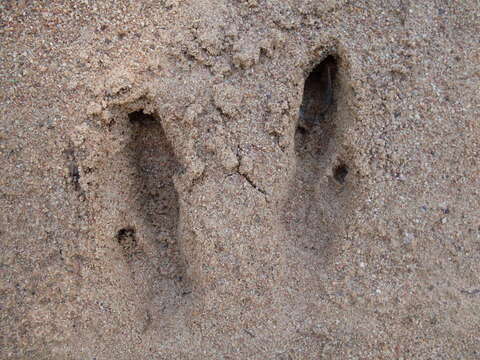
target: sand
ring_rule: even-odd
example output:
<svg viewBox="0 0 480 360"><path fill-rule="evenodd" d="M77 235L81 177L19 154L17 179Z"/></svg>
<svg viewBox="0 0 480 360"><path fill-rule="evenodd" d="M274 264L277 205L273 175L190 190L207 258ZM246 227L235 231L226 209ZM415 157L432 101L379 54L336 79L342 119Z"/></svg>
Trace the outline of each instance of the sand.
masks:
<svg viewBox="0 0 480 360"><path fill-rule="evenodd" d="M18 0L0 3L0 359L480 359L480 136L479 115L480 62L478 1L342 1L282 0L43 1Z"/></svg>

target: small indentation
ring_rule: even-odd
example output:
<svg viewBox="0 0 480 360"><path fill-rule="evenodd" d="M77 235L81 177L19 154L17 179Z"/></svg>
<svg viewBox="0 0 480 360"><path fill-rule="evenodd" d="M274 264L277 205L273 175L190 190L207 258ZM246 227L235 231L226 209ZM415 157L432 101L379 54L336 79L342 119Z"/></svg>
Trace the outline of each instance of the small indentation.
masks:
<svg viewBox="0 0 480 360"><path fill-rule="evenodd" d="M80 179L80 175L78 166L76 162L71 162L68 167L69 172L69 176L73 185L75 190L78 191L80 190L80 185L79 181Z"/></svg>
<svg viewBox="0 0 480 360"><path fill-rule="evenodd" d="M305 127L301 126L299 126L297 127L297 131L300 135L304 136L307 135L308 131Z"/></svg>
<svg viewBox="0 0 480 360"><path fill-rule="evenodd" d="M81 190L80 183L80 173L78 164L76 159L75 154L73 147L70 147L64 151L65 156L66 154L67 160L68 178L68 182L71 183L76 191L80 191Z"/></svg>
<svg viewBox="0 0 480 360"><path fill-rule="evenodd" d="M121 228L117 233L116 238L118 242L122 248L125 254L125 255L130 256L134 253L137 247L137 240L135 236L135 229L131 227Z"/></svg>
<svg viewBox="0 0 480 360"><path fill-rule="evenodd" d="M348 167L344 164L339 164L341 165L337 165L334 169L333 174L334 179L340 184L344 184L349 171L348 172Z"/></svg>

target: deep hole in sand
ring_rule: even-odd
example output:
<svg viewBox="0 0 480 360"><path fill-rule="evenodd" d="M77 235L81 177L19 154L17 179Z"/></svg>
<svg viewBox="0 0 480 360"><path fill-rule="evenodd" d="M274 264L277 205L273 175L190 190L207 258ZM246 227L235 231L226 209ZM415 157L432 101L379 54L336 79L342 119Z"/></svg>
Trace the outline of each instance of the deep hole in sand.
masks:
<svg viewBox="0 0 480 360"><path fill-rule="evenodd" d="M154 115L145 113L143 110L137 110L139 111L132 112L128 114L128 116L130 123L134 124L136 123L145 126L152 124L156 122L156 119Z"/></svg>
<svg viewBox="0 0 480 360"><path fill-rule="evenodd" d="M300 109L300 117L304 120L310 122L317 123L321 121L323 116L330 108L334 100L334 85L337 68L337 61L333 55L328 55L322 62L315 66L306 79L304 86L303 100Z"/></svg>
<svg viewBox="0 0 480 360"><path fill-rule="evenodd" d="M333 175L334 179L340 184L344 184L346 179L346 177L348 174L348 168L345 164L341 163L334 168Z"/></svg>

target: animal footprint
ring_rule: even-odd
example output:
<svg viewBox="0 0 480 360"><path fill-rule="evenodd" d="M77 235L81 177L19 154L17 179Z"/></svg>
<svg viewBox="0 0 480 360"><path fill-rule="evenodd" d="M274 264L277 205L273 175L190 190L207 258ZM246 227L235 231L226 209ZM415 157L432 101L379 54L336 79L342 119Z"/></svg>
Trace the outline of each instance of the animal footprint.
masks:
<svg viewBox="0 0 480 360"><path fill-rule="evenodd" d="M290 187L290 196L287 202L285 215L286 227L296 248L316 255L325 253L338 236L340 225L342 221L343 192L348 182L348 165L343 161L339 159L340 150L337 141L338 135L338 126L342 112L338 111L337 107L342 103L336 96L337 92L341 94L337 76L338 66L336 56L330 55L315 67L305 80L303 95L295 137L296 172Z"/></svg>

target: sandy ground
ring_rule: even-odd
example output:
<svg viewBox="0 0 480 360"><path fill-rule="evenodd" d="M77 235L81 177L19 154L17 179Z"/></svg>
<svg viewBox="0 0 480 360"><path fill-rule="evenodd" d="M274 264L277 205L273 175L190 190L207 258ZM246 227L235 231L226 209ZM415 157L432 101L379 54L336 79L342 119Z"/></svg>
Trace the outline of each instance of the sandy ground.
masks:
<svg viewBox="0 0 480 360"><path fill-rule="evenodd" d="M479 99L480 78L479 1L409 0L345 1L281 0L9 1L0 2L0 359L480 359L480 152Z"/></svg>

